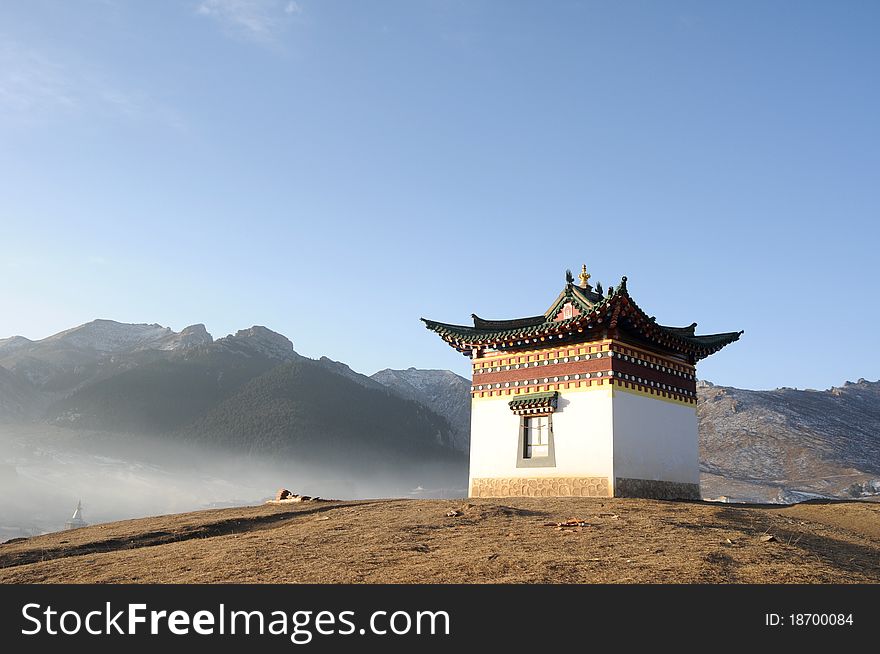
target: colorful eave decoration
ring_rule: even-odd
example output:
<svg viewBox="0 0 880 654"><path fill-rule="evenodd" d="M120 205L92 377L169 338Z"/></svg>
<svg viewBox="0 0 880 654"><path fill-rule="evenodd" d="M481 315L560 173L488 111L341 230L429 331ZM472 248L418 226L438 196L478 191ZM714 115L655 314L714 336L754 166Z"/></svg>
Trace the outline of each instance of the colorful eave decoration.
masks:
<svg viewBox="0 0 880 654"><path fill-rule="evenodd" d="M695 335L696 322L687 327L671 327L658 324L654 317L649 317L631 298L627 289L627 276L622 277L621 283L603 296L595 292L587 285L575 286L569 274L567 284L551 307L543 315L509 320L485 320L473 314L474 326L454 325L421 318L427 328L435 332L455 349L471 358L476 351L491 349L498 351L530 349L569 342L576 342L611 337L616 333L630 334L662 348L685 355L694 363L713 354L729 344L738 340L743 331L704 335ZM565 304L571 304L579 313L568 318L556 319Z"/></svg>
<svg viewBox="0 0 880 654"><path fill-rule="evenodd" d="M518 415L543 414L554 412L557 407L558 398L559 394L558 391L549 391L551 392L533 393L515 398L508 402L509 407L513 413Z"/></svg>

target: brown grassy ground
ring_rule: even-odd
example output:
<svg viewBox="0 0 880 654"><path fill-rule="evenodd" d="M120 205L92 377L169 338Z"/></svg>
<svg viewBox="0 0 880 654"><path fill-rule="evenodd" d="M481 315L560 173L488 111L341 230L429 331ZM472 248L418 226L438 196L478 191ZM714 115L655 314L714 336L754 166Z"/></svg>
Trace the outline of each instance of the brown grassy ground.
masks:
<svg viewBox="0 0 880 654"><path fill-rule="evenodd" d="M559 582L594 583L679 583L692 582L819 583L880 582L880 504L849 502L810 503L787 507L618 499L556 498L495 500L387 500L245 507L124 521L0 544L0 583L123 582L409 583L420 582L506 583ZM589 526L567 529L545 525L573 518L584 520ZM464 511L460 517L446 517L451 508Z"/></svg>

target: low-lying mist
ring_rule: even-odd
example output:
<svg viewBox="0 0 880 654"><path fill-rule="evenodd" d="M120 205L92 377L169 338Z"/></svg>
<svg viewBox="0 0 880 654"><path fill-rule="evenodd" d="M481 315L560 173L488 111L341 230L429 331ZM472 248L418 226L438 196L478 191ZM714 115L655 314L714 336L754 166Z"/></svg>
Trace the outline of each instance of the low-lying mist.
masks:
<svg viewBox="0 0 880 654"><path fill-rule="evenodd" d="M83 519L89 524L202 509L262 503L283 486L296 493L335 499L352 499L374 497L456 497L465 495L466 468L447 464L387 467L367 464L354 468L221 452L150 437L74 431L43 425L0 426L0 541L63 529L81 499Z"/></svg>

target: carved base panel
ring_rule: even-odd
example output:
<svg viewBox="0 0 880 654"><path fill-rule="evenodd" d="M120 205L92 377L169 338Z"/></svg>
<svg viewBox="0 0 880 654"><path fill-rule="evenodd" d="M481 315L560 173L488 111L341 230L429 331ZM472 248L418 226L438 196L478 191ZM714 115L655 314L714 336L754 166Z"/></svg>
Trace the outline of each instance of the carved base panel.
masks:
<svg viewBox="0 0 880 654"><path fill-rule="evenodd" d="M521 478L475 478L471 480L470 497L564 497L568 496L591 497L610 497L610 487L608 477L563 477L533 478L523 477Z"/></svg>
<svg viewBox="0 0 880 654"><path fill-rule="evenodd" d="M625 478L616 478L615 497L626 497L660 499L680 499L697 500L701 499L699 484L666 481Z"/></svg>
<svg viewBox="0 0 880 654"><path fill-rule="evenodd" d="M609 479L605 477L523 477L521 478L475 478L471 480L470 497L611 497ZM698 484L678 482L624 478L616 478L614 497L630 497L660 499L700 499L700 489Z"/></svg>

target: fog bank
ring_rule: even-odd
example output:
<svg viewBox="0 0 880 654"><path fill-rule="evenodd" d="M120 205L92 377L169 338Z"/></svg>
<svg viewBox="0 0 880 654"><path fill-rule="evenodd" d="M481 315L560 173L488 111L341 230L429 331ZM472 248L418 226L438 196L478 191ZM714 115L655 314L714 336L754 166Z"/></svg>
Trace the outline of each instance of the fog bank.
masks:
<svg viewBox="0 0 880 654"><path fill-rule="evenodd" d="M374 469L353 470L226 453L136 435L78 432L41 425L0 426L0 541L60 530L71 517L78 501L82 501L84 520L90 524L154 515L259 503L271 498L280 486L297 493L339 499L378 497L452 497L465 495L466 473L448 466L427 466L401 471Z"/></svg>

